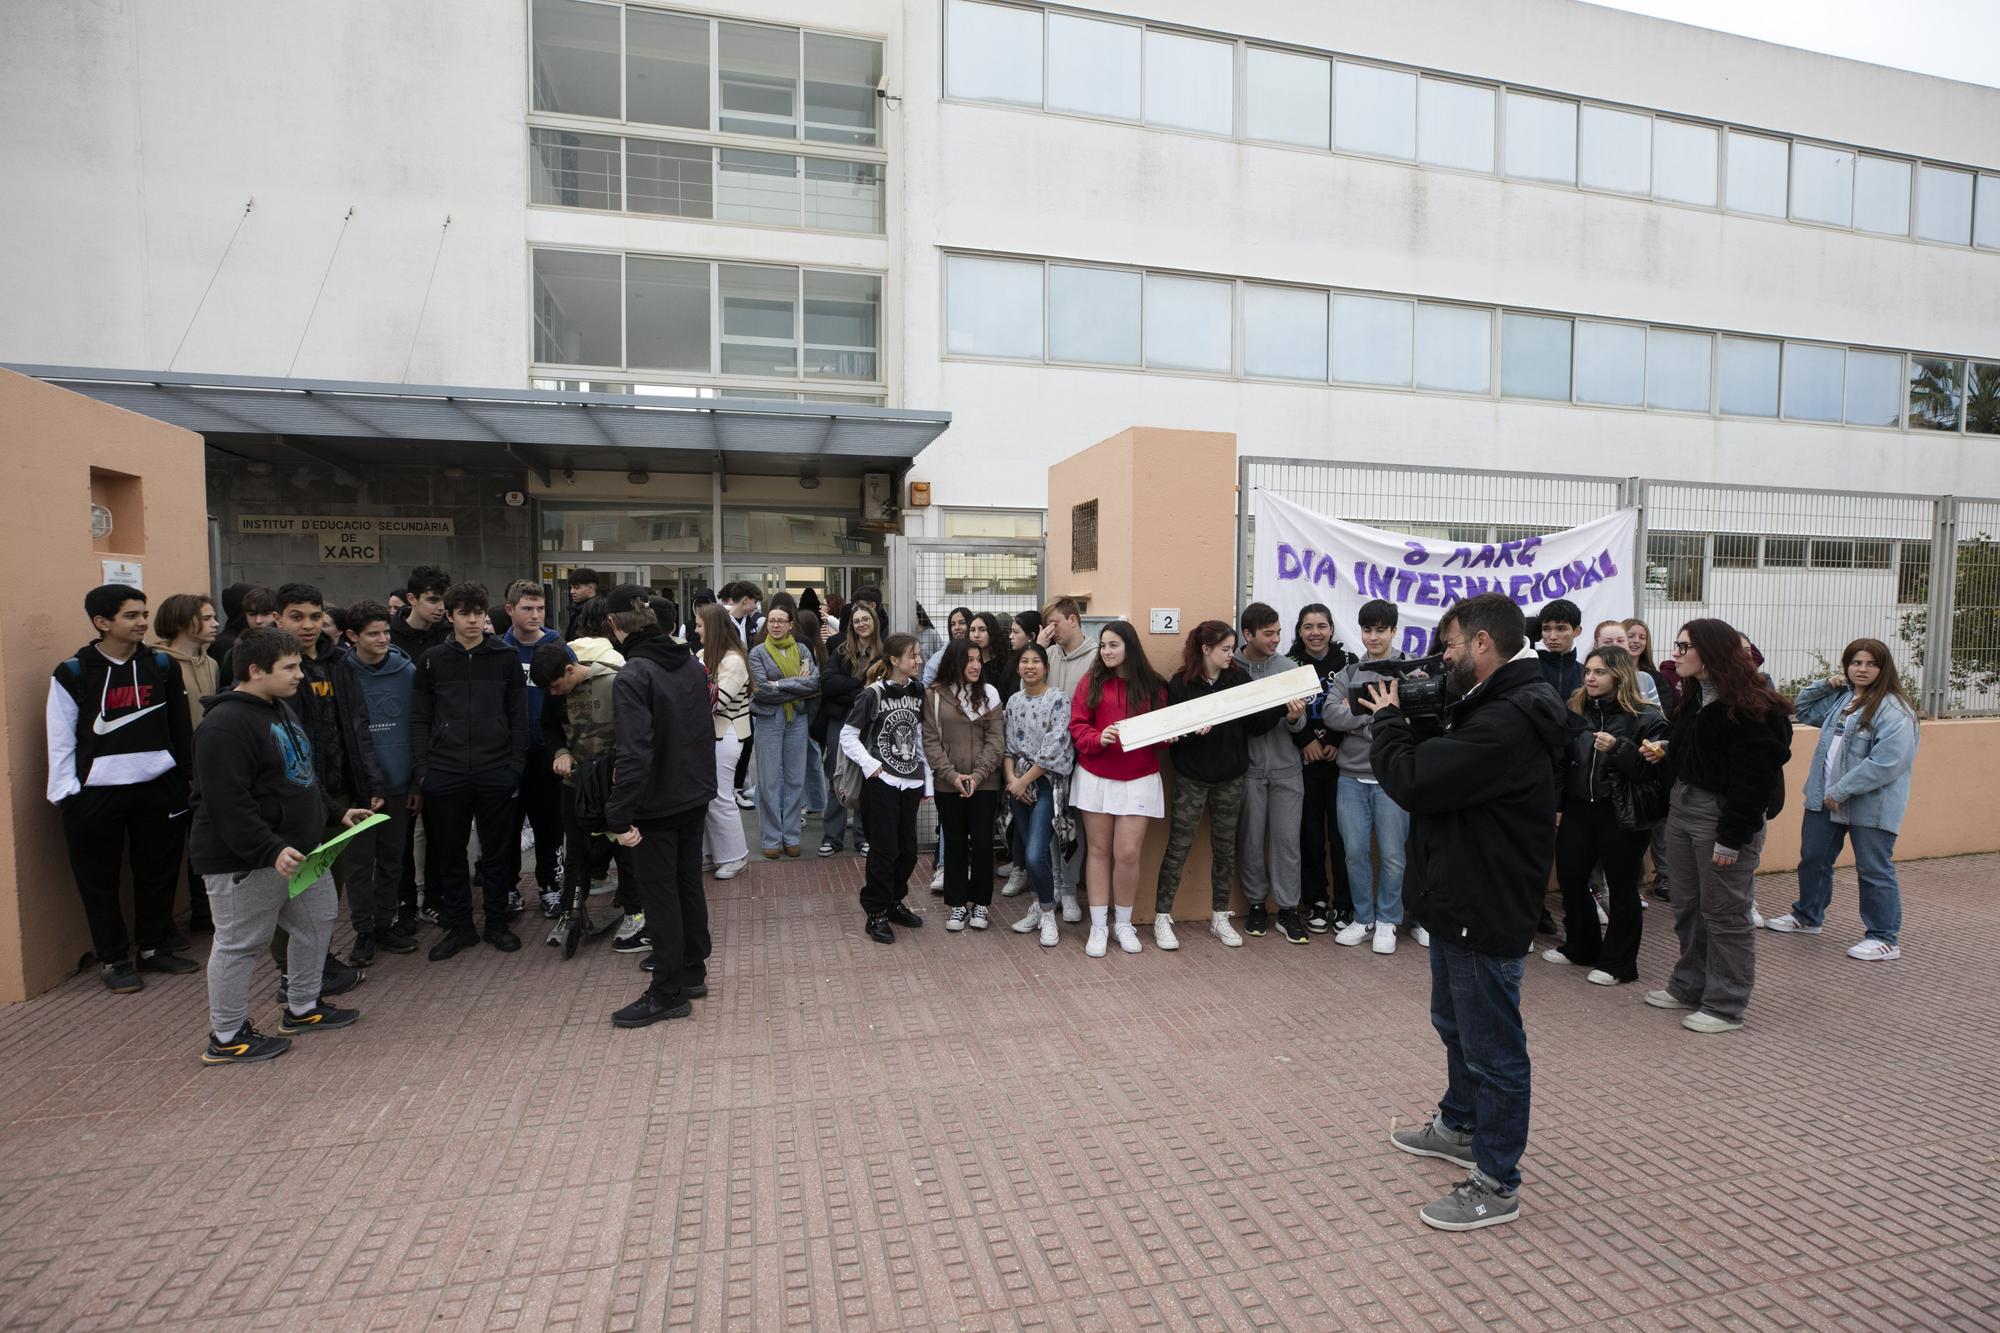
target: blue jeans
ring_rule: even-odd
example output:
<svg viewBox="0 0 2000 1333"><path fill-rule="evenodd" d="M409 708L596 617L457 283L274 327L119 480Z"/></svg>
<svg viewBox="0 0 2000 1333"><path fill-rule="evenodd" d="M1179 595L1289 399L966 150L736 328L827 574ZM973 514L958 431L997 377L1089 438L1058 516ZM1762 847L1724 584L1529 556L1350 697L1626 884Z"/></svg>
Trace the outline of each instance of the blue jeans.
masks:
<svg viewBox="0 0 2000 1333"><path fill-rule="evenodd" d="M799 846L803 819L808 742L806 713L802 705L795 707L793 719L786 721L781 710L769 716L753 716L753 731L757 770L757 800L762 847Z"/></svg>
<svg viewBox="0 0 2000 1333"><path fill-rule="evenodd" d="M1354 922L1361 924L1401 924L1404 914L1402 895L1409 817L1379 786L1343 774L1337 784L1337 819L1345 853L1348 883L1354 906ZM1374 861L1371 865L1371 834L1376 845Z"/></svg>
<svg viewBox="0 0 2000 1333"><path fill-rule="evenodd" d="M1880 829L1836 823L1825 811L1804 811L1799 871L1800 895L1791 912L1802 924L1821 926L1832 895L1832 866L1848 836L1852 836L1859 889L1859 912L1868 938L1895 945L1898 941L1901 919L1899 879L1892 858L1897 834Z"/></svg>
<svg viewBox="0 0 2000 1333"><path fill-rule="evenodd" d="M1053 906L1055 899L1054 880L1055 864L1052 854L1053 786L1045 778L1035 784L1036 799L1032 805L1024 805L1003 792L1001 798L1012 803L1013 827L1019 839L1021 859L1018 863L1025 868L1039 904L1045 908Z"/></svg>
<svg viewBox="0 0 2000 1333"><path fill-rule="evenodd" d="M1519 1187L1518 1162L1526 1147L1530 1114L1530 1062L1519 1000L1524 961L1480 954L1441 934L1434 936L1429 954L1432 974L1431 1019L1447 1051L1448 1087L1438 1109L1447 1128L1473 1132L1473 1154L1479 1172L1506 1192Z"/></svg>
<svg viewBox="0 0 2000 1333"><path fill-rule="evenodd" d="M850 812L834 793L833 778L840 753L837 733L829 738L830 744L810 747L817 753L816 761L809 757L809 762L816 762L820 773L820 784L814 789L821 793L822 799L817 807L822 813L823 837L837 849L842 846Z"/></svg>
<svg viewBox="0 0 2000 1333"><path fill-rule="evenodd" d="M823 812L828 800L828 786L824 766L824 754L822 746L808 735L803 797L804 809L815 812Z"/></svg>

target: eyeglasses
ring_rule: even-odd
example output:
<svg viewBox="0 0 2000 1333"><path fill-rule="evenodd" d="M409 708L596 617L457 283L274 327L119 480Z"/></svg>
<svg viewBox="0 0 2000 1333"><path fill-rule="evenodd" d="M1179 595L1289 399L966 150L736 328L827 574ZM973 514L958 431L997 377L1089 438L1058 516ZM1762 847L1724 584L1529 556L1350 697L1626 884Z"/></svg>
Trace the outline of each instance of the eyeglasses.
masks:
<svg viewBox="0 0 2000 1333"><path fill-rule="evenodd" d="M1683 640L1676 640L1672 646L1675 655L1677 656L1685 654L1693 650L1693 646L1691 642Z"/></svg>

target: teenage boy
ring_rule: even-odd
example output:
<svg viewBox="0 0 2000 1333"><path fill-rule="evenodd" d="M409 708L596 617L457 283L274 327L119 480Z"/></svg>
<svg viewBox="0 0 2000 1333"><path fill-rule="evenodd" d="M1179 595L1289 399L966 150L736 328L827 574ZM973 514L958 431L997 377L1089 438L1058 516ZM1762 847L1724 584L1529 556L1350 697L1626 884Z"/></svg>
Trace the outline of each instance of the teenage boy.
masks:
<svg viewBox="0 0 2000 1333"><path fill-rule="evenodd" d="M483 939L505 953L520 949L520 939L508 928L507 838L528 744L525 688L516 654L491 635L487 592L479 583L452 585L443 598L453 637L429 650L419 662L413 693L411 740L413 773L429 841L438 854L431 885L438 891L445 935L428 951L431 961L443 961ZM465 850L475 824L481 843L479 866L484 902L484 932L475 930Z"/></svg>
<svg viewBox="0 0 2000 1333"><path fill-rule="evenodd" d="M569 603L564 632L561 637L567 642L580 636L580 619L583 606L596 596L601 576L592 569L580 567L571 571L567 580Z"/></svg>
<svg viewBox="0 0 2000 1333"><path fill-rule="evenodd" d="M48 799L60 809L72 870L85 911L104 986L119 994L143 989L139 972L184 973L198 971L198 964L171 951L171 913L186 831L191 726L180 669L165 652L143 647L151 617L144 592L128 585L106 584L88 592L83 607L98 637L55 668L46 702ZM120 897L120 872L129 841L133 890L133 930L128 937ZM136 968L132 954L133 936L138 948Z"/></svg>
<svg viewBox="0 0 2000 1333"><path fill-rule="evenodd" d="M700 861L706 810L715 793L714 729L706 673L684 645L661 630L642 587L621 584L609 595L610 626L627 661L613 684L615 723L614 764L607 827L622 847L632 848L655 966L649 988L637 1001L613 1013L614 1025L625 1029L689 1015L692 999L706 996L706 963L711 947Z"/></svg>
<svg viewBox="0 0 2000 1333"><path fill-rule="evenodd" d="M530 672L531 683L550 697L542 718L553 773L559 781L564 835L563 877L570 911L586 913L593 868L589 845L592 839L579 820L575 804L575 782L584 764L610 761L614 742L613 687L619 668L604 660L580 663L563 644L544 644L536 650ZM613 941L614 951L624 953L646 952L650 947L633 855L628 848L616 845L614 854L618 865L616 900L624 915Z"/></svg>
<svg viewBox="0 0 2000 1333"><path fill-rule="evenodd" d="M406 581L404 591L405 607L391 619L391 642L417 664L426 652L449 638L452 630L442 601L449 584L449 575L435 566L424 565L413 568ZM440 873L422 821L414 820L404 849L398 893L399 920L413 935L420 915L418 863L423 864L422 882L430 887L421 908L424 918L441 925L436 909Z"/></svg>
<svg viewBox="0 0 2000 1333"><path fill-rule="evenodd" d="M1049 650L1049 687L1074 700L1076 689L1086 678L1097 655L1097 642L1082 629L1082 606L1076 599L1062 596L1044 608L1038 642ZM1070 856L1054 858L1055 893L1061 904L1063 922L1076 925L1084 919L1078 897L1087 855L1082 822L1072 810L1071 823L1077 834Z"/></svg>
<svg viewBox="0 0 2000 1333"><path fill-rule="evenodd" d="M1573 601L1558 598L1542 608L1540 622L1544 647L1537 650L1543 678L1565 702L1582 686L1583 667L1574 648L1580 629L1582 611Z"/></svg>
<svg viewBox="0 0 2000 1333"><path fill-rule="evenodd" d="M352 838L343 854L344 881L355 942L349 958L357 968L371 965L379 948L394 953L412 953L418 947L414 930L398 921L398 886L415 803L411 786L411 712L416 664L391 642L389 609L383 603L363 600L347 612L349 650L335 666L336 694L360 697L365 707L365 734L380 777L381 813L389 818Z"/></svg>
<svg viewBox="0 0 2000 1333"><path fill-rule="evenodd" d="M525 701L528 729L528 747L507 843L511 910L518 910L518 892L511 887L519 883L521 864L520 836L524 824L533 827L535 842L535 877L542 915L553 920L560 907L560 851L563 839L560 785L552 769L552 755L545 745L541 720L547 693L532 681L531 665L536 650L545 644L558 646L575 661L562 636L545 628L546 604L544 585L532 580L517 580L508 589L505 610L510 624L500 641L515 653L526 692Z"/></svg>
<svg viewBox="0 0 2000 1333"><path fill-rule="evenodd" d="M216 926L209 967L210 1033L201 1061L213 1065L271 1060L289 1049L293 1035L351 1025L359 1013L323 1002L320 959L326 954L338 908L332 875L324 874L295 897L287 886L308 851L320 842L329 816L309 733L290 705L304 678L297 641L290 633L270 628L245 631L235 647L236 685L207 708L194 748L195 781L192 861L204 880ZM249 985L257 957L280 930L288 932L285 993L276 1036L258 1033L248 1019ZM370 812L350 807L335 822L350 827Z"/></svg>
<svg viewBox="0 0 2000 1333"><path fill-rule="evenodd" d="M277 623L278 611L275 591L269 587L259 586L245 590L238 604L243 623L242 630L269 627ZM230 650L238 633L223 650L218 660L222 682L226 683L233 680Z"/></svg>
<svg viewBox="0 0 2000 1333"><path fill-rule="evenodd" d="M1373 953L1388 954L1395 952L1398 924L1410 918L1413 938L1427 946L1429 937L1406 910L1403 892L1410 816L1387 795L1374 775L1370 758L1374 717L1370 711L1350 706L1351 690L1386 679L1382 664L1405 657L1393 645L1400 612L1394 603L1377 598L1363 605L1358 616L1364 655L1329 680L1323 711L1327 728L1337 736L1338 781L1336 802L1354 912L1351 922L1335 935L1336 944L1352 947L1371 940Z"/></svg>
<svg viewBox="0 0 2000 1333"><path fill-rule="evenodd" d="M1292 737L1305 726L1306 701L1296 700L1245 719L1250 755L1239 834L1238 874L1248 905L1244 933L1262 937L1268 929L1267 899L1276 901L1279 932L1293 945L1311 942L1300 916L1301 882L1300 834L1305 796L1301 752ZM1282 630L1277 610L1265 603L1254 602L1244 609L1241 624L1243 642L1236 659L1252 680L1283 674L1297 665L1277 652Z"/></svg>

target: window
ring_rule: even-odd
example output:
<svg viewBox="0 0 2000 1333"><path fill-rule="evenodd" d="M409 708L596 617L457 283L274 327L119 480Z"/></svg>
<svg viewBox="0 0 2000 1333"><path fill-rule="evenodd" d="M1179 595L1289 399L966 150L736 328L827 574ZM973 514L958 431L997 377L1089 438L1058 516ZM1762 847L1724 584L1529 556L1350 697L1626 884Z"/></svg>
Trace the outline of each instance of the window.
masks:
<svg viewBox="0 0 2000 1333"><path fill-rule="evenodd" d="M1406 159L1416 157L1416 76L1406 72L1338 61L1335 74L1334 140L1336 147L1346 151Z"/></svg>
<svg viewBox="0 0 2000 1333"><path fill-rule="evenodd" d="M533 110L614 119L620 118L620 7L581 0L533 0L532 105Z"/></svg>
<svg viewBox="0 0 2000 1333"><path fill-rule="evenodd" d="M626 141L627 196L626 207L629 211L695 218L708 218L714 216L715 192L712 152L709 147L633 139Z"/></svg>
<svg viewBox="0 0 2000 1333"><path fill-rule="evenodd" d="M636 255L627 257L625 273L627 365L638 368L707 372L711 371L711 324L710 265L704 262L677 261Z"/></svg>
<svg viewBox="0 0 2000 1333"><path fill-rule="evenodd" d="M1755 569L1758 565L1759 538L1755 535L1718 533L1714 536L1713 563L1716 568L1743 569Z"/></svg>
<svg viewBox="0 0 2000 1333"><path fill-rule="evenodd" d="M1232 368L1231 286L1227 283L1147 273L1145 280L1145 360L1148 367L1226 373Z"/></svg>
<svg viewBox="0 0 2000 1333"><path fill-rule="evenodd" d="M946 86L949 96L1038 107L1043 103L1043 11L959 0L949 0L947 19Z"/></svg>
<svg viewBox="0 0 2000 1333"><path fill-rule="evenodd" d="M538 128L530 130L531 152L530 197L532 203L617 211L621 206L621 173L618 137Z"/></svg>
<svg viewBox="0 0 2000 1333"><path fill-rule="evenodd" d="M1930 541L1902 541L1897 544L1896 567L1897 601L1899 605L1923 604L1927 601L1930 581L1931 545Z"/></svg>
<svg viewBox="0 0 2000 1333"><path fill-rule="evenodd" d="M725 374L792 376L796 372L798 348L797 308L798 300L798 270L723 264L718 269L721 299L720 371Z"/></svg>
<svg viewBox="0 0 2000 1333"><path fill-rule="evenodd" d="M1708 334L1654 328L1647 331L1647 405L1657 409L1697 412L1709 412L1712 339Z"/></svg>
<svg viewBox="0 0 2000 1333"><path fill-rule="evenodd" d="M637 122L708 130L711 126L710 89L710 22L705 19L641 8L625 9L625 76L626 120Z"/></svg>
<svg viewBox="0 0 2000 1333"><path fill-rule="evenodd" d="M1141 110L1141 29L1137 26L1100 21L1054 12L1048 14L1047 108L1137 121Z"/></svg>
<svg viewBox="0 0 2000 1333"><path fill-rule="evenodd" d="M871 381L880 379L877 352L880 343L881 281L880 275L806 270L803 275L804 315L803 374L813 378L839 378Z"/></svg>
<svg viewBox="0 0 2000 1333"><path fill-rule="evenodd" d="M1248 285L1243 288L1244 304L1243 354L1245 374L1300 380L1325 381L1328 374L1328 296L1326 292Z"/></svg>
<svg viewBox="0 0 2000 1333"><path fill-rule="evenodd" d="M1412 381L1413 303L1358 296L1334 295L1332 303L1332 378L1337 382L1408 387Z"/></svg>
<svg viewBox="0 0 2000 1333"><path fill-rule="evenodd" d="M1049 358L1053 360L1137 366L1141 361L1141 274L1136 272L1051 264L1048 279Z"/></svg>
<svg viewBox="0 0 2000 1333"><path fill-rule="evenodd" d="M620 255L538 249L534 255L534 358L540 362L581 365L616 366L623 364L619 315Z"/></svg>
<svg viewBox="0 0 2000 1333"><path fill-rule="evenodd" d="M1711 127L1655 118L1653 129L1653 193L1656 198L1710 207L1716 203L1717 164L1717 131Z"/></svg>
<svg viewBox="0 0 2000 1333"><path fill-rule="evenodd" d="M1885 570L1891 568L1894 542L1871 540L1861 540L1854 543L1855 550L1854 567L1858 569Z"/></svg>
<svg viewBox="0 0 2000 1333"><path fill-rule="evenodd" d="M727 132L788 138L798 138L799 30L723 22L718 24L719 106L718 129Z"/></svg>
<svg viewBox="0 0 2000 1333"><path fill-rule="evenodd" d="M1740 212L1781 218L1787 215L1787 147L1784 141L1732 131L1727 133L1726 199L1728 209Z"/></svg>
<svg viewBox="0 0 2000 1333"><path fill-rule="evenodd" d="M1150 29L1145 34L1144 90L1145 119L1152 124L1224 135L1231 134L1233 126L1235 46L1229 44Z"/></svg>
<svg viewBox="0 0 2000 1333"><path fill-rule="evenodd" d="M1494 171L1495 121L1495 90L1425 77L1420 80L1418 96L1418 159L1427 164L1483 172Z"/></svg>
<svg viewBox="0 0 2000 1333"><path fill-rule="evenodd" d="M1502 312L1502 336L1501 391L1504 396L1568 401L1570 396L1571 326L1567 319Z"/></svg>
<svg viewBox="0 0 2000 1333"><path fill-rule="evenodd" d="M2000 434L2000 364L1971 362L1968 386L1965 430L1969 433Z"/></svg>
<svg viewBox="0 0 2000 1333"><path fill-rule="evenodd" d="M2000 176L1982 175L1978 179L1977 194L1977 209L1974 230L1974 243L1980 247L2000 248Z"/></svg>
<svg viewBox="0 0 2000 1333"><path fill-rule="evenodd" d="M1807 566L1808 538L1790 538L1768 537L1764 543L1764 566L1769 567L1803 567Z"/></svg>
<svg viewBox="0 0 2000 1333"><path fill-rule="evenodd" d="M722 220L797 226L800 219L800 186L796 156L727 148L720 150L715 179L715 216Z"/></svg>
<svg viewBox="0 0 2000 1333"><path fill-rule="evenodd" d="M1844 352L1842 348L1787 342L1783 350L1783 415L1788 418L1815 421L1839 421L1841 417Z"/></svg>
<svg viewBox="0 0 2000 1333"><path fill-rule="evenodd" d="M1247 138L1319 148L1329 147L1331 64L1328 60L1251 46L1247 53L1244 133Z"/></svg>
<svg viewBox="0 0 2000 1333"><path fill-rule="evenodd" d="M1908 235L1910 228L1911 166L1908 161L1865 156L1858 158L1855 169L1854 225L1858 230L1889 235Z"/></svg>
<svg viewBox="0 0 2000 1333"><path fill-rule="evenodd" d="M1038 263L1024 263L965 256L947 257L947 352L973 355L1041 359L1043 355L1043 266Z"/></svg>
<svg viewBox="0 0 2000 1333"><path fill-rule="evenodd" d="M1916 234L1923 239L1965 245L1971 242L1974 178L1971 173L1924 165L1918 169Z"/></svg>
<svg viewBox="0 0 2000 1333"><path fill-rule="evenodd" d="M1071 506L1071 572L1090 571L1097 569L1098 549L1098 501L1094 499Z"/></svg>
<svg viewBox="0 0 2000 1333"><path fill-rule="evenodd" d="M835 159L805 158L804 163L804 226L880 235L884 229L883 168L878 164Z"/></svg>
<svg viewBox="0 0 2000 1333"><path fill-rule="evenodd" d="M1505 118L1505 169L1508 176L1569 184L1576 182L1577 104L1509 92L1506 97Z"/></svg>
<svg viewBox="0 0 2000 1333"><path fill-rule="evenodd" d="M1956 431L1959 426L1965 368L1964 361L1921 357L1911 357L1908 397L1908 423L1911 428Z"/></svg>
<svg viewBox="0 0 2000 1333"><path fill-rule="evenodd" d="M1828 568L1847 569L1855 567L1855 544L1852 540L1836 539L1813 539L1810 544L1810 563L1813 568Z"/></svg>
<svg viewBox="0 0 2000 1333"><path fill-rule="evenodd" d="M814 141L859 146L875 146L878 141L878 108L881 103L875 93L882 76L882 45L878 42L807 31L803 36L805 113L805 138Z"/></svg>
<svg viewBox="0 0 2000 1333"><path fill-rule="evenodd" d="M1899 424L1903 375L1902 356L1894 354L1849 350L1847 354L1845 399L1845 421L1851 425L1894 427Z"/></svg>
<svg viewBox="0 0 2000 1333"><path fill-rule="evenodd" d="M1656 532L1647 534L1647 558L1646 581L1649 594L1670 602L1701 602L1704 598L1704 535L1697 533Z"/></svg>
<svg viewBox="0 0 2000 1333"><path fill-rule="evenodd" d="M1719 341L1719 409L1729 415L1772 417L1777 416L1780 352L1779 343L1722 336Z"/></svg>
<svg viewBox="0 0 2000 1333"><path fill-rule="evenodd" d="M1490 393L1492 317L1487 309L1427 304L1419 304L1416 311L1415 340L1416 385L1423 389L1482 394Z"/></svg>
<svg viewBox="0 0 2000 1333"><path fill-rule="evenodd" d="M1578 320L1576 326L1575 399L1579 402L1623 406L1640 406L1644 399L1646 352L1646 330L1641 326Z"/></svg>
<svg viewBox="0 0 2000 1333"><path fill-rule="evenodd" d="M1801 142L1792 144L1791 216L1795 219L1845 227L1852 223L1854 153Z"/></svg>
<svg viewBox="0 0 2000 1333"><path fill-rule="evenodd" d="M1586 104L1580 111L1578 181L1586 187L1637 195L1650 193L1651 119L1644 115Z"/></svg>

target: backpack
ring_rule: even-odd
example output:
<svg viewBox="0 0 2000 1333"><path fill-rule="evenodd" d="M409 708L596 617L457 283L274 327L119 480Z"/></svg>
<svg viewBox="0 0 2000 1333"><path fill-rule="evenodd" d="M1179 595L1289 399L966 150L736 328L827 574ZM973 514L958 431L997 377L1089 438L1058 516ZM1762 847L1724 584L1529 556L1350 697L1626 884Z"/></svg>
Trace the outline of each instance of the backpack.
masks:
<svg viewBox="0 0 2000 1333"><path fill-rule="evenodd" d="M574 802L578 822L585 832L591 834L608 832L608 808L611 791L613 763L609 758L580 761L574 775Z"/></svg>

